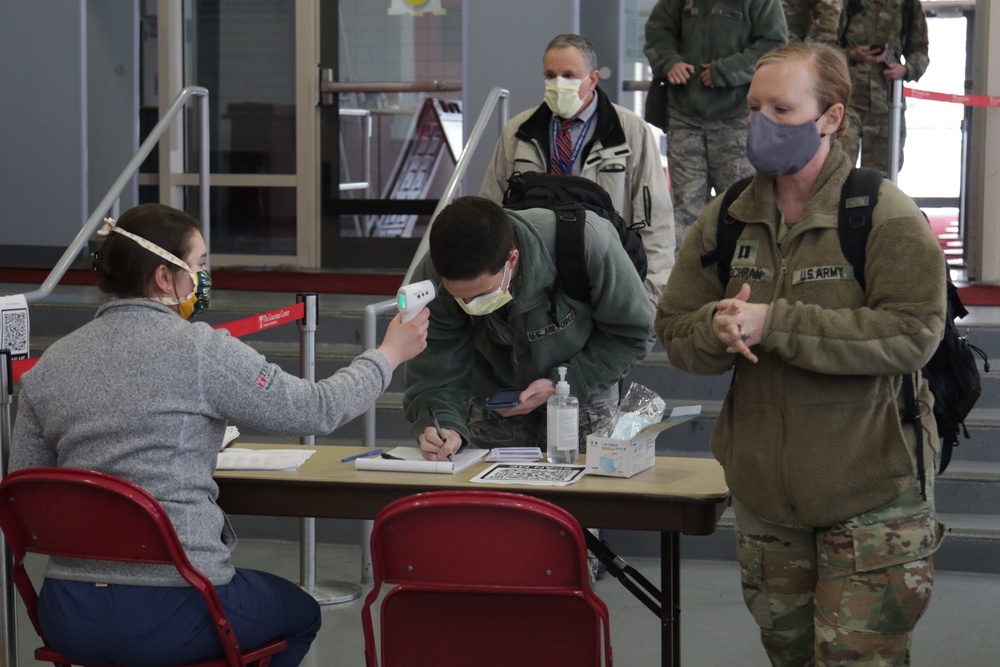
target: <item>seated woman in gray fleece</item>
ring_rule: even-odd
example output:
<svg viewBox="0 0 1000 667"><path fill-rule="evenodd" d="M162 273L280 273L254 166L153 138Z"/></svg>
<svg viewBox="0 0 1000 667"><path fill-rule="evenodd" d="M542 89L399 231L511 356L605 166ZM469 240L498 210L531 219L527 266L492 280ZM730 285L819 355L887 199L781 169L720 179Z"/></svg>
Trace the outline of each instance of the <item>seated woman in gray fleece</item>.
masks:
<svg viewBox="0 0 1000 667"><path fill-rule="evenodd" d="M289 375L225 331L185 320L207 307L211 280L205 270L206 248L197 221L177 209L149 203L125 212L117 226L110 219L101 232L107 236L94 264L101 290L111 297L98 311L94 320L52 345L22 382L9 469L56 466L95 470L130 480L149 491L166 509L192 563L214 583L241 645L250 648L282 635L288 639L288 649L273 658L273 667L291 667L300 664L320 626L320 610L313 599L294 584L268 573L233 568L231 556L237 540L216 501L218 490L212 476L227 422L286 435L325 434L366 410L389 383L394 368L426 347L427 310L405 324L397 314L378 349L368 350L332 376L315 383ZM40 626L53 647L75 661L88 664L113 662L135 666L182 664L222 657L222 650L199 595L169 567L53 558L47 568L39 602Z"/></svg>

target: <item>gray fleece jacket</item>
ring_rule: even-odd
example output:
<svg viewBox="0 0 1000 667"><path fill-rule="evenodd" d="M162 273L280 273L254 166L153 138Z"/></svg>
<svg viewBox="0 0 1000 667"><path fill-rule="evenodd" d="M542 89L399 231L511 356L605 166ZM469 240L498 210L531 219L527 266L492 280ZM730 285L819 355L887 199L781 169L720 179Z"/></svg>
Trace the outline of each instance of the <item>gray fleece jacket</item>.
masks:
<svg viewBox="0 0 1000 667"><path fill-rule="evenodd" d="M165 508L191 562L216 585L228 584L234 573L231 556L236 540L225 514L217 505L218 487L212 478L226 423L289 435L325 434L364 411L387 386L393 369L380 351L370 350L330 377L315 383L288 375L244 343L204 323L188 323L166 307L144 299L113 300L98 310L95 320L53 344L23 380L12 444L10 469L56 466L95 470L127 479L149 491ZM51 578L122 584L174 586L186 585L171 567L52 558L44 576Z"/></svg>

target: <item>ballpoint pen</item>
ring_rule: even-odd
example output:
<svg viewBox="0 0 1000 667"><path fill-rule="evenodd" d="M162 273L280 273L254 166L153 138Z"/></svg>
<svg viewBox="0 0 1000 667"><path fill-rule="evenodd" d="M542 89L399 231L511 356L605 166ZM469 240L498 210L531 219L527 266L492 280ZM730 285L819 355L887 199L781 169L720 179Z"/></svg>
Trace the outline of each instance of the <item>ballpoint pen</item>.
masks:
<svg viewBox="0 0 1000 667"><path fill-rule="evenodd" d="M377 449L373 449L353 455L348 456L343 458L341 462L348 462L356 459L377 456L383 453L383 449L379 448Z"/></svg>
<svg viewBox="0 0 1000 667"><path fill-rule="evenodd" d="M436 432L443 444L446 439L443 433L439 422L436 416L434 409L429 407L428 409L429 413L434 425ZM452 454L448 453L447 458L449 461L453 461Z"/></svg>

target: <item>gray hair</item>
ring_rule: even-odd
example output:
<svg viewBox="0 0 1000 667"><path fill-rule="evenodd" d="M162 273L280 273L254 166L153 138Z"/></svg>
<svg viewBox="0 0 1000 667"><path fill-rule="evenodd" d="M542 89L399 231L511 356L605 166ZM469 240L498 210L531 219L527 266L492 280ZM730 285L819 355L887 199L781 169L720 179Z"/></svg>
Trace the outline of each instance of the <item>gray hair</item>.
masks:
<svg viewBox="0 0 1000 667"><path fill-rule="evenodd" d="M579 50L583 57L588 74L598 69L597 64L597 54L591 42L586 38L576 34L569 33L559 35L552 39L546 47L545 52L546 53L553 49L573 47Z"/></svg>

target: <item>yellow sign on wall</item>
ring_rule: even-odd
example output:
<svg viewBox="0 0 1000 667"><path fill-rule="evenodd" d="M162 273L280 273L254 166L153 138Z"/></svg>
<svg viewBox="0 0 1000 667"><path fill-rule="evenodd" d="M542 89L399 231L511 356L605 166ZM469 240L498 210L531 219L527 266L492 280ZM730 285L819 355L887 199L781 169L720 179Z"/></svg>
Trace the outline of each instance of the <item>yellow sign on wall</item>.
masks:
<svg viewBox="0 0 1000 667"><path fill-rule="evenodd" d="M408 15L419 16L424 14L443 15L447 12L441 5L441 0L391 0L390 6L388 10L388 15Z"/></svg>

